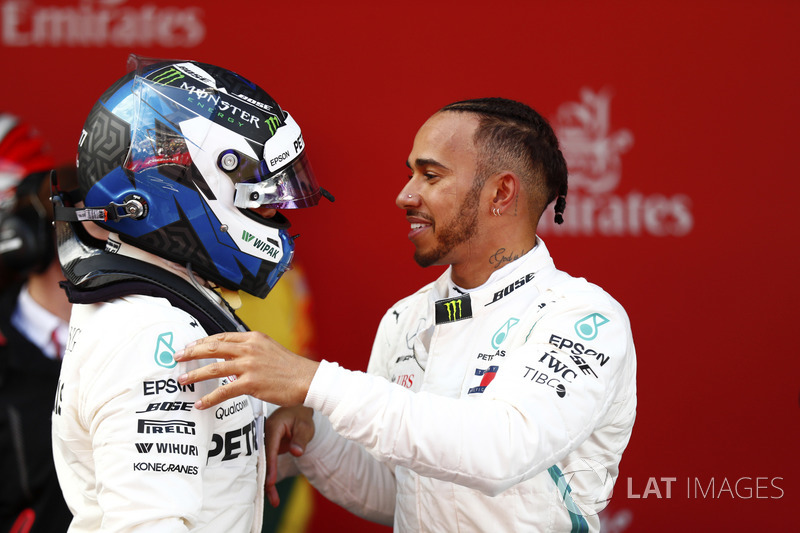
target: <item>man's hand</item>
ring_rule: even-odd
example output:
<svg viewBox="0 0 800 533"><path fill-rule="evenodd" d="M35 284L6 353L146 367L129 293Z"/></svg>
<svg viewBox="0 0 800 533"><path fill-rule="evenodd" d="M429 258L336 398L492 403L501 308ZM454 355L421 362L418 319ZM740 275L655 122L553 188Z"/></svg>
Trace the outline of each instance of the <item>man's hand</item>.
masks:
<svg viewBox="0 0 800 533"><path fill-rule="evenodd" d="M296 406L287 408L283 407L278 409L269 416L265 423L265 440L267 465L266 486L266 492L270 503L273 507L277 507L280 501L276 487L277 479L277 465L278 455L289 452L297 458L303 454L306 446L314 436L315 430L313 419L313 410L302 406Z"/></svg>
<svg viewBox="0 0 800 533"><path fill-rule="evenodd" d="M256 332L218 334L196 341L175 354L175 359L180 362L202 359L222 359L182 375L178 380L182 385L226 377L232 377L231 383L219 387L195 403L196 409L206 409L228 399L241 395L249 395L280 406L295 406L303 403L319 363L295 354L264 334Z"/></svg>

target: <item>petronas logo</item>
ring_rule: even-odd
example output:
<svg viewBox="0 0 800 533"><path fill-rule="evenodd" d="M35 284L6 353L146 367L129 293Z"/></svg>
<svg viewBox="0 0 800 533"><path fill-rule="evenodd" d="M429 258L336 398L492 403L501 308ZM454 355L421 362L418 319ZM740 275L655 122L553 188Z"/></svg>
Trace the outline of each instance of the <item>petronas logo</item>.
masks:
<svg viewBox="0 0 800 533"><path fill-rule="evenodd" d="M599 327L609 322L609 319L598 313L593 313L581 319L575 323L574 328L579 337L585 340L594 340L597 336Z"/></svg>
<svg viewBox="0 0 800 533"><path fill-rule="evenodd" d="M156 363L160 366L167 368L172 368L176 366L177 362L174 358L175 350L172 345L173 339L173 332L166 332L158 335L156 349L154 354Z"/></svg>

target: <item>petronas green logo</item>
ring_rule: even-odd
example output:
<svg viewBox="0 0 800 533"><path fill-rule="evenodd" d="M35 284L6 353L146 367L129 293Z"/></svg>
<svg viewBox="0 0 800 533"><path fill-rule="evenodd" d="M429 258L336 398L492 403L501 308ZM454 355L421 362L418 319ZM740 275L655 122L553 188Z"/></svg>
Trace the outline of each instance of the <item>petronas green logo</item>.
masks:
<svg viewBox="0 0 800 533"><path fill-rule="evenodd" d="M598 313L592 313L576 322L574 328L579 337L585 340L594 340L597 336L599 327L609 322L609 319Z"/></svg>
<svg viewBox="0 0 800 533"><path fill-rule="evenodd" d="M159 335L157 339L157 344L155 352L155 360L158 365L167 368L172 368L178 364L173 357L176 351L172 348L173 336L173 332L166 332Z"/></svg>

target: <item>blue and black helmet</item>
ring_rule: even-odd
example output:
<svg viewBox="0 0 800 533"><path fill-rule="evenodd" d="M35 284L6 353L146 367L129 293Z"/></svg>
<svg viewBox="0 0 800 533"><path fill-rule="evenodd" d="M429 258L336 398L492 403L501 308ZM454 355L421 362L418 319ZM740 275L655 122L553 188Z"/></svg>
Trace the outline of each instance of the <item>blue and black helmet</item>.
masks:
<svg viewBox="0 0 800 533"><path fill-rule="evenodd" d="M290 264L294 248L287 219L281 213L268 220L250 210L259 207L282 209L316 206L321 196L332 197L318 185L306 156L301 130L291 116L262 88L233 72L219 67L193 61L144 61L132 56L134 69L103 93L89 114L80 137L77 157L79 194L86 205L82 216L119 235L121 240L166 259L187 265L206 279L231 290L242 290L263 299ZM91 208L104 210L101 217Z"/></svg>

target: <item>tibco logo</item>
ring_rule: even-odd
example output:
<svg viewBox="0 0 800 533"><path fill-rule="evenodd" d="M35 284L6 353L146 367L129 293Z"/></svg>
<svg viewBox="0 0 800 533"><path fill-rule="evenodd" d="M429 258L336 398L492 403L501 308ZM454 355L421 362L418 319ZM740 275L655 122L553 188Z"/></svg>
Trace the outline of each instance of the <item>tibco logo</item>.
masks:
<svg viewBox="0 0 800 533"><path fill-rule="evenodd" d="M36 5L27 0L9 0L2 3L2 44L11 47L34 47L49 46L72 47L106 47L157 46L190 48L201 44L206 34L202 9L196 7L158 6L151 4L136 6L125 6L126 0L85 0L72 6Z"/></svg>
<svg viewBox="0 0 800 533"><path fill-rule="evenodd" d="M622 155L629 151L634 143L634 135L628 129L610 130L611 94L604 90L596 93L585 87L581 92L581 101L562 104L553 123L569 169L569 189L564 224L554 225L552 205L541 218L538 230L542 235L625 236L684 236L692 230L694 222L691 210L691 199L683 194L667 195L659 193L648 195L633 191L625 195L613 194L622 177Z"/></svg>

